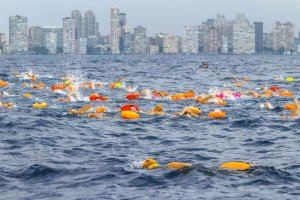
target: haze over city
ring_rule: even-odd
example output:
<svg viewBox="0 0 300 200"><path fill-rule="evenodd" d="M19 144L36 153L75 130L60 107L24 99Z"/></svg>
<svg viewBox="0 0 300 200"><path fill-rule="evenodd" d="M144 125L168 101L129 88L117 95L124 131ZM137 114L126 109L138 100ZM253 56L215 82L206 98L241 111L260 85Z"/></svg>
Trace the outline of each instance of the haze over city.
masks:
<svg viewBox="0 0 300 200"><path fill-rule="evenodd" d="M178 0L162 0L158 1L138 0L84 0L54 0L50 1L28 0L0 0L1 5L0 20L0 32L8 33L8 17L16 14L28 17L29 25L49 25L62 26L62 18L69 16L72 9L78 9L84 11L89 9L94 12L99 23L99 30L101 34L108 34L110 31L110 8L115 2L123 12L127 13L128 23L131 27L141 25L147 28L147 32L151 35L160 32L172 33L177 34L182 34L183 30L182 25L197 25L208 18L212 18L219 14L224 14L228 18L234 18L237 12L244 12L250 21L263 21L265 30L270 31L273 22L278 21L284 22L289 21L295 23L295 34L299 30L300 8L300 0L247 0L243 1L237 0L190 0L186 1Z"/></svg>

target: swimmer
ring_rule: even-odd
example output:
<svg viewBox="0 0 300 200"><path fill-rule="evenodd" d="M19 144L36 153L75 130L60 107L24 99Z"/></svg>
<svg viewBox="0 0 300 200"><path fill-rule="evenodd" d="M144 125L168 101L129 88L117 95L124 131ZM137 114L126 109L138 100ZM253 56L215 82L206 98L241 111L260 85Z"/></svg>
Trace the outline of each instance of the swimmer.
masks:
<svg viewBox="0 0 300 200"><path fill-rule="evenodd" d="M14 107L14 104L11 102L0 102L0 107L7 108L5 109L10 109Z"/></svg>
<svg viewBox="0 0 300 200"><path fill-rule="evenodd" d="M176 162L171 162L164 166L159 165L157 161L152 158L148 158L142 162L141 167L143 169L151 170L158 169L165 169L178 170L186 168L189 168L193 166L194 165L190 163ZM251 169L251 164L246 162L238 161L232 161L230 162L226 162L222 163L219 167L220 170L237 171L247 171Z"/></svg>
<svg viewBox="0 0 300 200"><path fill-rule="evenodd" d="M71 115L83 115L89 110L92 108L92 105L88 104L90 105L86 105L79 109L78 110L74 109L73 108L68 111L68 114Z"/></svg>
<svg viewBox="0 0 300 200"><path fill-rule="evenodd" d="M31 86L33 89L39 90L44 88L45 87L45 83L41 83L43 82L36 84L32 83Z"/></svg>
<svg viewBox="0 0 300 200"><path fill-rule="evenodd" d="M165 97L169 96L168 92L164 91L153 90L152 92L152 96L155 98L167 98Z"/></svg>
<svg viewBox="0 0 300 200"><path fill-rule="evenodd" d="M66 97L67 98L58 98L57 101L62 103L66 103L71 101L71 94L67 94Z"/></svg>
<svg viewBox="0 0 300 200"><path fill-rule="evenodd" d="M178 170L182 169L186 167L190 167L193 165L189 163L173 162L169 163L165 166L161 166L152 158L146 158L148 159L144 160L141 166L142 169L153 170L153 169L162 168Z"/></svg>
<svg viewBox="0 0 300 200"><path fill-rule="evenodd" d="M195 117L199 117L201 113L201 110L199 108L192 106L188 107L186 107L179 113L175 113L176 116L185 116L193 118Z"/></svg>
<svg viewBox="0 0 300 200"><path fill-rule="evenodd" d="M209 100L213 98L213 95L207 95L204 93L203 92L200 96L196 97L196 102L202 104L207 104Z"/></svg>
<svg viewBox="0 0 300 200"><path fill-rule="evenodd" d="M250 91L246 91L246 93L244 94L249 95L255 98L261 98L261 95L258 93L252 90L248 90Z"/></svg>
<svg viewBox="0 0 300 200"><path fill-rule="evenodd" d="M97 119L101 118L103 115L100 113L93 112L88 114L88 118L92 118Z"/></svg>
<svg viewBox="0 0 300 200"><path fill-rule="evenodd" d="M202 67L206 69L210 66L209 65L207 62L202 62Z"/></svg>
<svg viewBox="0 0 300 200"><path fill-rule="evenodd" d="M268 110L273 110L274 108L274 106L268 101L266 102L265 103L260 105L261 108L266 108Z"/></svg>
<svg viewBox="0 0 300 200"><path fill-rule="evenodd" d="M149 115L165 115L165 113L163 111L163 106L160 104L157 105L149 111L146 113Z"/></svg>

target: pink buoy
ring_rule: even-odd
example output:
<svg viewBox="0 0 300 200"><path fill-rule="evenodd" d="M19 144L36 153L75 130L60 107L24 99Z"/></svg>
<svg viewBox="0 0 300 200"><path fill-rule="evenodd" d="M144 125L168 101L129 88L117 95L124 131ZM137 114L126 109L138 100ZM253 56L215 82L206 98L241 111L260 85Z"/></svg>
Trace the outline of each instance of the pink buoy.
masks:
<svg viewBox="0 0 300 200"><path fill-rule="evenodd" d="M237 92L232 94L235 98L239 98L243 95L241 93Z"/></svg>

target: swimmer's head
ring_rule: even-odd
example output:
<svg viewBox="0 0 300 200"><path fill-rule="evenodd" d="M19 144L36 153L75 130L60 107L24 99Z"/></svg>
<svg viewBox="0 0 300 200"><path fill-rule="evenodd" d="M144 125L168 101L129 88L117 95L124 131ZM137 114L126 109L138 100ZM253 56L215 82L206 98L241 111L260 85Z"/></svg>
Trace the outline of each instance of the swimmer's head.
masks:
<svg viewBox="0 0 300 200"><path fill-rule="evenodd" d="M141 166L143 169L147 169L149 170L154 169L160 166L158 164L153 158L146 158L148 159L144 160Z"/></svg>
<svg viewBox="0 0 300 200"><path fill-rule="evenodd" d="M159 104L155 106L153 110L153 111L158 112L162 112L163 110L163 106Z"/></svg>

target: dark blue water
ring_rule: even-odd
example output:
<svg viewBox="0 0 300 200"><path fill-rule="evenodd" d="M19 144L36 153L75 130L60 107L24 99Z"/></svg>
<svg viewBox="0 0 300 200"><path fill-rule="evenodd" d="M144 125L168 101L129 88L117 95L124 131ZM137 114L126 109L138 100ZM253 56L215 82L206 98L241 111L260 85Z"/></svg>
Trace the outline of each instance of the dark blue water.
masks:
<svg viewBox="0 0 300 200"><path fill-rule="evenodd" d="M68 116L67 111L72 107L80 107L88 102L58 103L56 99L61 96L49 92L49 86L60 81L59 77L65 74L73 75L86 80L97 80L107 84L122 76L126 77L126 84L138 86L140 90L145 88L180 92L191 89L199 94L215 87L222 88L231 88L232 76L241 77L247 74L251 80L244 89L251 89L276 84L284 88L292 90L299 98L300 78L300 57L264 56L206 56L112 57L106 56L62 57L44 57L27 56L23 57L0 57L0 78L11 82L11 87L0 91L8 91L14 96L2 97L0 101L10 101L15 103L16 107L10 110L0 108L0 151L1 155L0 170L0 199L300 199L300 119L283 120L280 115L289 113L279 110L270 111L259 108L259 104L265 102L265 99L241 99L229 102L229 106L224 108L228 117L222 120L211 120L207 118L207 112L215 108L215 105L198 105L193 100L178 102L141 100L137 101L142 110L148 110L159 102L163 105L168 113L179 111L185 106L194 105L199 107L204 113L202 117L194 119L183 117L176 118L170 115L160 117L142 115L140 120L129 122L120 119L118 109L125 101L125 91L104 89L100 93L110 96L111 101L104 103L95 103L95 105L105 105L111 109L104 119L91 119L84 117ZM159 170L147 171L137 168L135 164L152 155L161 165L173 161L190 162L196 164L190 169L179 171ZM19 87L22 82L16 78L14 74L31 71L39 75L39 79L47 84L47 89L39 91ZM231 160L241 160L253 163L257 166L249 172L226 172L217 170L218 164ZM35 101L48 101L49 107L44 110L33 110L31 104ZM295 76L297 81L289 84L283 81L277 82L273 79L280 74L284 76ZM281 106L292 99L276 98L269 100L276 106ZM31 92L34 98L30 100L21 97L26 92ZM203 61L209 62L210 67L204 70L199 67Z"/></svg>

